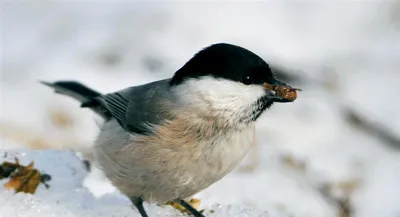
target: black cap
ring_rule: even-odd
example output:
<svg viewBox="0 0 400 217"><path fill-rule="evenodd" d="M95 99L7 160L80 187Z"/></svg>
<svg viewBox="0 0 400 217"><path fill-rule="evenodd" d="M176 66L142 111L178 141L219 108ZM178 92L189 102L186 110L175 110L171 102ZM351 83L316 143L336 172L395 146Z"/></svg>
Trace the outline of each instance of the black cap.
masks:
<svg viewBox="0 0 400 217"><path fill-rule="evenodd" d="M170 85L179 85L187 79L194 78L199 78L203 76L211 76L217 78L222 78L243 83L247 85L254 84L258 84L262 85L264 82L271 83L275 80L268 64L260 57L254 53L242 47L225 43L218 43L205 48L192 57L183 67L178 70L170 81Z"/></svg>

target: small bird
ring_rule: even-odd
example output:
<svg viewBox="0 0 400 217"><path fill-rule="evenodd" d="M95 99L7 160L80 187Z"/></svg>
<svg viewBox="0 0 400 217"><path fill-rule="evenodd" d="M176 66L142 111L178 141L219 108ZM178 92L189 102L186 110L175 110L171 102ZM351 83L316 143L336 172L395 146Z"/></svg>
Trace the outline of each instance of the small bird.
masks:
<svg viewBox="0 0 400 217"><path fill-rule="evenodd" d="M57 93L72 97L80 102L82 107L91 109L105 120L95 141L94 150L96 161L114 186L129 198L142 216L148 216L143 206L143 201L158 203L174 201L180 204L196 217L205 217L184 200L195 194L221 179L238 165L248 152L255 137L255 123L263 112L275 102L293 102L266 87L271 85L293 89L274 77L268 64L256 54L240 46L224 43L219 43L208 46L197 53L169 78L141 85L129 87L113 93L102 94L74 81L60 81L53 83L41 82L55 89Z"/></svg>

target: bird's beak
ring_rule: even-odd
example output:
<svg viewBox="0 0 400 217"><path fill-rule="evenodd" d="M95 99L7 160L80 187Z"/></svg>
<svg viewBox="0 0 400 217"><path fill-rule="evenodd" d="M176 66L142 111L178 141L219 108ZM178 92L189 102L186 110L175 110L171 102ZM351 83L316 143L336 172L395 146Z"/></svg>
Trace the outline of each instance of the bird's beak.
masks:
<svg viewBox="0 0 400 217"><path fill-rule="evenodd" d="M278 102L282 103L289 102L293 102L297 97L297 91L301 91L301 89L295 88L292 87L285 83L275 79L271 84L269 83L264 83L264 88L274 93L270 95L269 94L268 99L274 102Z"/></svg>

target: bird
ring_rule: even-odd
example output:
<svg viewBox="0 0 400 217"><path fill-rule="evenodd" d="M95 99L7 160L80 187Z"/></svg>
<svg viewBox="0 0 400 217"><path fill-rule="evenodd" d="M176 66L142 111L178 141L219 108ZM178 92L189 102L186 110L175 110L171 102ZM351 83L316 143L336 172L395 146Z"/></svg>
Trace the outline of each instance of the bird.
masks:
<svg viewBox="0 0 400 217"><path fill-rule="evenodd" d="M272 73L270 65L257 54L241 46L227 43L215 43L203 48L193 55L189 60L173 73L172 77L138 85L122 88L118 91L104 94L94 90L77 81L65 80L52 82L40 81L45 85L54 89L56 93L71 97L80 102L81 107L90 109L105 120L94 143L94 153L97 164L116 188L129 198L142 217L148 217L142 202L161 203L172 201L182 204L194 217L204 217L204 215L191 206L185 200L220 180L237 166L248 153L255 138L255 124L262 114L275 103L293 102L267 88L265 84L291 88L288 84L278 80Z"/></svg>

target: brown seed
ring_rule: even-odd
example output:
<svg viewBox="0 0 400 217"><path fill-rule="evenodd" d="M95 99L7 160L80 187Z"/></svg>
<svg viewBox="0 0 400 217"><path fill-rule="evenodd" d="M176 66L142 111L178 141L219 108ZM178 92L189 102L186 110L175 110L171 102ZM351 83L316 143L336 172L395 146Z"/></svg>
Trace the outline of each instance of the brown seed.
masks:
<svg viewBox="0 0 400 217"><path fill-rule="evenodd" d="M278 86L277 91L278 95L285 99L292 101L294 101L297 97L297 93L295 89L291 88L284 87Z"/></svg>
<svg viewBox="0 0 400 217"><path fill-rule="evenodd" d="M276 92L277 96L279 96L290 101L294 101L297 97L297 91L301 91L301 89L288 87L286 86L272 85L267 83L263 83L265 88Z"/></svg>

